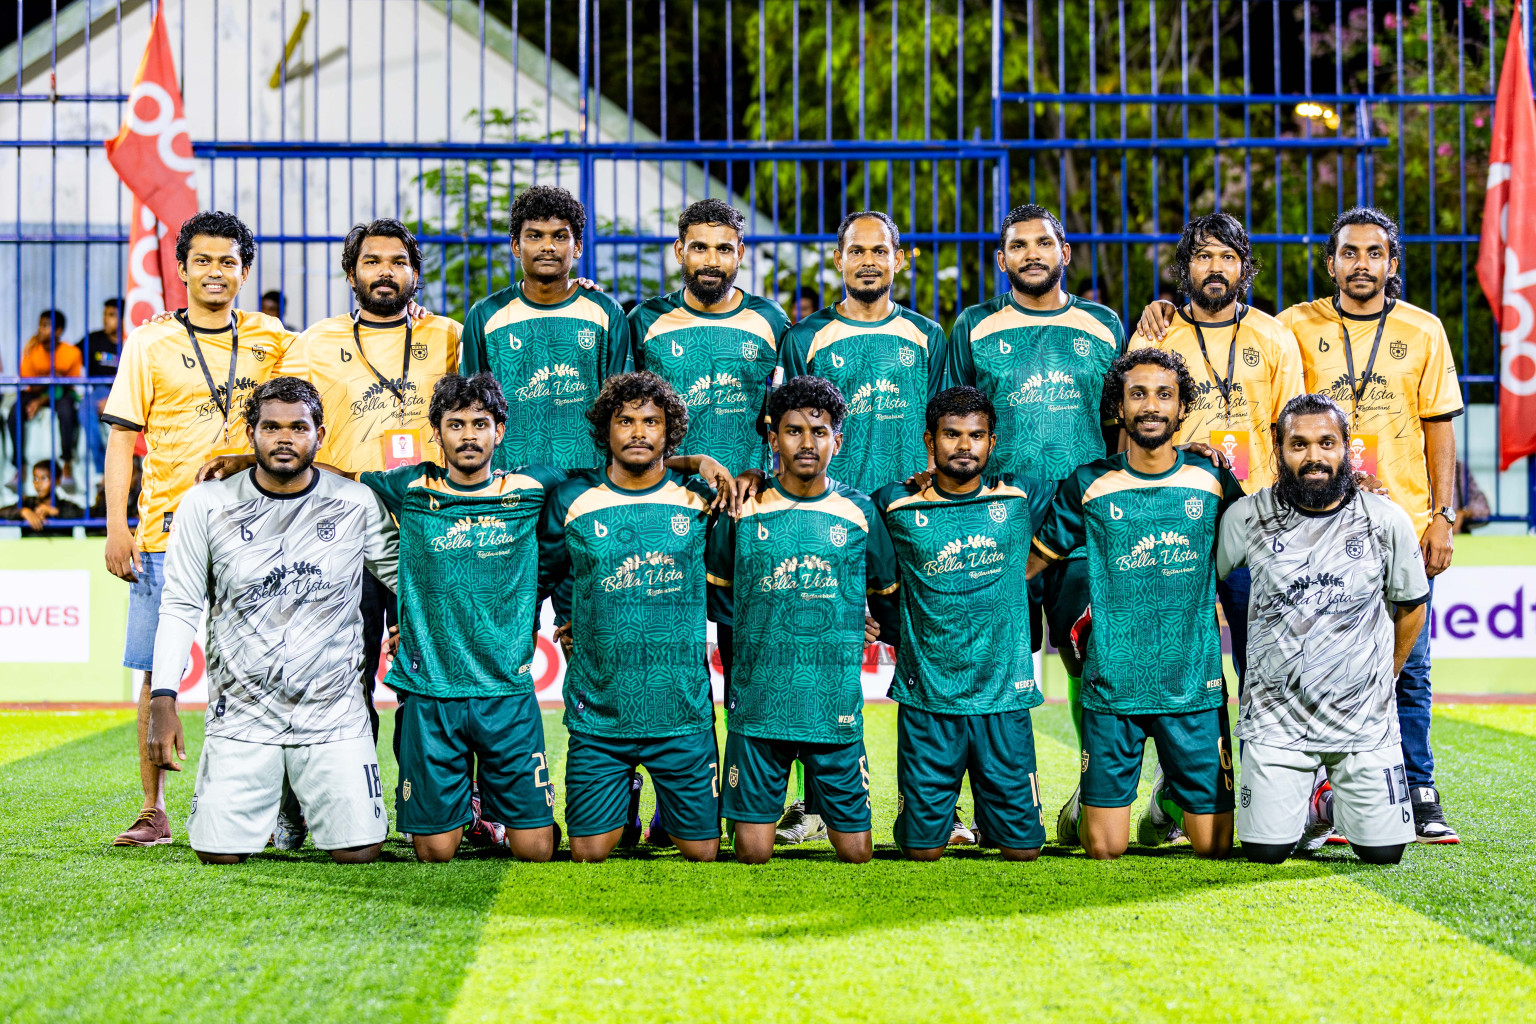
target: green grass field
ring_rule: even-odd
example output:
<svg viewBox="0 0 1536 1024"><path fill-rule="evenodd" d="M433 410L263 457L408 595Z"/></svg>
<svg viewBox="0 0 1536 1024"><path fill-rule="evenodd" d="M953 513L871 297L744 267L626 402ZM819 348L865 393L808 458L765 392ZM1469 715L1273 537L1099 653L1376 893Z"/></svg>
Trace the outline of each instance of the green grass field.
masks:
<svg viewBox="0 0 1536 1024"><path fill-rule="evenodd" d="M675 854L645 850L597 865L524 865L476 852L445 866L419 866L397 839L375 865L340 868L312 848L224 868L201 867L183 840L193 772L172 779L170 802L177 844L140 851L106 845L139 807L130 712L0 712L0 1020L267 1021L986 1021L1536 1021L1536 706L1450 706L1437 710L1434 733L1442 788L1463 847L1413 848L1399 868L1364 868L1345 849L1273 868L1196 861L1186 850L1133 848L1119 863L1099 864L1051 845L1036 864L1011 865L970 849L931 866L904 863L889 842L894 808L894 706L868 708L877 850L874 864L843 867L824 842L790 850L764 868L683 863ZM1053 705L1035 713L1048 828L1075 778L1067 710ZM565 736L554 713L545 718L554 779L561 779ZM188 739L195 755L202 717L187 715Z"/></svg>

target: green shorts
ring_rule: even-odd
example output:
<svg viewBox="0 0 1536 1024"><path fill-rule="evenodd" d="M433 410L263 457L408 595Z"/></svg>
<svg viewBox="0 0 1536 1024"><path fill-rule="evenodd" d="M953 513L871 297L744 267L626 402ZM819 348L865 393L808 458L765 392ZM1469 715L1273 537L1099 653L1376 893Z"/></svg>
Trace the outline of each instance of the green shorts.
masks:
<svg viewBox="0 0 1536 1024"><path fill-rule="evenodd" d="M472 823L471 782L477 775L483 817L513 830L552 826L555 795L548 772L541 713L534 693L481 698L439 699L400 692L393 746L400 773L396 796L396 827L403 832L424 835L445 833Z"/></svg>
<svg viewBox="0 0 1536 1024"><path fill-rule="evenodd" d="M1135 803L1147 738L1153 739L1165 779L1165 793L1187 814L1218 814L1234 811L1232 757L1229 739L1227 706L1223 704L1218 708L1178 715L1119 715L1083 708L1081 771L1081 802L1089 806L1111 808L1128 806Z"/></svg>
<svg viewBox="0 0 1536 1024"><path fill-rule="evenodd" d="M952 715L932 713L901 704L898 712L897 765L898 811L893 834L898 845L911 849L932 849L948 845L963 775L969 770L978 826L989 841L1010 849L1036 849L1045 843L1045 833L1039 796L1031 717L1028 710L982 715Z"/></svg>
<svg viewBox="0 0 1536 1024"><path fill-rule="evenodd" d="M1030 581L1031 621L1033 650L1041 649L1042 632L1048 635L1051 645L1060 650L1071 650L1070 631L1088 607L1090 598L1086 559L1069 559L1051 565ZM1047 629L1043 631L1041 626L1042 611Z"/></svg>
<svg viewBox="0 0 1536 1024"><path fill-rule="evenodd" d="M566 765L566 826L568 836L600 835L625 826L630 794L630 772L643 764L655 788L663 826L672 838L699 842L720 837L718 755L713 727L686 735L653 739L617 739L570 731Z"/></svg>
<svg viewBox="0 0 1536 1024"><path fill-rule="evenodd" d="M730 821L765 824L778 822L783 810L790 769L796 759L804 765L807 804L814 806L830 828L840 832L859 833L871 830L868 760L862 738L847 744L808 743L747 737L729 731L726 742L721 785L721 815Z"/></svg>

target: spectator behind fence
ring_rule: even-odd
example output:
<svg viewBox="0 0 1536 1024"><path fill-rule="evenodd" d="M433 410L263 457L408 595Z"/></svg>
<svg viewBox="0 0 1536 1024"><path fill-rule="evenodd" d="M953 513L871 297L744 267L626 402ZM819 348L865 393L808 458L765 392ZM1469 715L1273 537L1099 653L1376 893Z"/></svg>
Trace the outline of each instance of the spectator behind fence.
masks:
<svg viewBox="0 0 1536 1024"><path fill-rule="evenodd" d="M280 290L273 289L263 293L261 297L261 311L263 315L269 316L283 322L284 327L290 331L294 329L283 320L286 307L286 299Z"/></svg>
<svg viewBox="0 0 1536 1024"><path fill-rule="evenodd" d="M59 448L50 452L62 465L61 480L73 484L73 458L79 435L79 425L76 394L69 386L34 386L22 389L10 417L10 430L13 443L13 465L20 467L26 459L27 424L49 406L50 390L53 395L52 406L59 432ZM83 377L84 366L80 348L61 339L67 322L64 313L49 309L41 314L37 333L24 344L18 374L23 377Z"/></svg>
<svg viewBox="0 0 1536 1024"><path fill-rule="evenodd" d="M84 517L83 510L76 504L56 497L53 464L49 461L39 461L32 468L34 495L22 498L15 505L0 509L0 519L11 521L21 520L41 535L67 535L70 531L67 527L48 528L46 524L51 519L79 519Z"/></svg>
<svg viewBox="0 0 1536 1024"><path fill-rule="evenodd" d="M125 509L127 517L131 520L137 517L137 508L142 482L142 457L134 455L132 473ZM97 485L94 502L89 510L89 516L94 519L108 519L105 489L105 480ZM88 536L106 536L105 528L91 528L87 530Z"/></svg>
<svg viewBox="0 0 1536 1024"><path fill-rule="evenodd" d="M1458 459L1455 466L1455 498L1456 520L1454 532L1470 534L1474 526L1488 522L1491 517L1490 503L1466 464Z"/></svg>
<svg viewBox="0 0 1536 1024"><path fill-rule="evenodd" d="M86 376L93 382L115 380L121 345L123 339L120 314L121 298L109 298L103 304L101 329L90 333L84 341ZM104 469L105 439L111 429L102 424L99 418L110 391L110 384L93 384L86 386L84 425L92 467L98 478Z"/></svg>

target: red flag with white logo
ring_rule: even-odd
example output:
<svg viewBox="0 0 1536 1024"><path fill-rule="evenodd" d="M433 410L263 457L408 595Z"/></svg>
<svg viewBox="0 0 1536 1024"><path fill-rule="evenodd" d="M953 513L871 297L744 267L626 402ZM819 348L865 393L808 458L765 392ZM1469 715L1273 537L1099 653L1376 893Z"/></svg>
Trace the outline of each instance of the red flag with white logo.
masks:
<svg viewBox="0 0 1536 1024"><path fill-rule="evenodd" d="M118 135L105 143L109 160L135 199L130 235L129 294L139 289L140 303L128 299L129 325L138 326L148 288L159 286L161 308L179 308L186 305L186 291L176 272L174 244L182 223L197 211L197 198L193 181L195 166L165 22L167 4L161 3L151 29L149 40L126 104L124 123ZM139 251L146 239L154 239L158 254L158 274L151 274L148 260Z"/></svg>
<svg viewBox="0 0 1536 1024"><path fill-rule="evenodd" d="M1520 458L1536 453L1536 114L1529 71L1522 5L1516 0L1494 111L1488 180L1477 273L1500 330L1500 463L1503 470Z"/></svg>

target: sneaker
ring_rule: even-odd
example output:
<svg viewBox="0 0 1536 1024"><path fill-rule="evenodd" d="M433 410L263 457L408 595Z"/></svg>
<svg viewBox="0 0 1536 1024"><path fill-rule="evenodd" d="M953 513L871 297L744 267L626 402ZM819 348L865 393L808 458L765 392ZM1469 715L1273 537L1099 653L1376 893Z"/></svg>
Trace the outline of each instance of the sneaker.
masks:
<svg viewBox="0 0 1536 1024"><path fill-rule="evenodd" d="M272 837L272 845L279 851L295 851L301 849L308 835L307 823L302 813L293 818L286 807L280 810Z"/></svg>
<svg viewBox="0 0 1536 1024"><path fill-rule="evenodd" d="M788 806L775 829L776 842L788 845L796 845L811 840L826 838L826 827L820 816L805 813L803 801L795 801Z"/></svg>
<svg viewBox="0 0 1536 1024"><path fill-rule="evenodd" d="M954 818L951 835L948 841L948 846L965 845L973 845L978 843L977 832L963 822L957 806Z"/></svg>
<svg viewBox="0 0 1536 1024"><path fill-rule="evenodd" d="M1161 764L1157 763L1154 770L1152 791L1147 805L1139 820L1137 831L1137 842L1144 846L1157 846L1167 844L1184 837L1174 818L1163 809L1159 801L1165 784L1165 778Z"/></svg>
<svg viewBox="0 0 1536 1024"><path fill-rule="evenodd" d="M157 808L143 810L130 828L114 838L112 846L127 846L142 847L169 844L173 841L166 812Z"/></svg>
<svg viewBox="0 0 1536 1024"><path fill-rule="evenodd" d="M638 771L632 771L630 777L630 793L627 817L618 848L630 849L638 845L642 836L643 827L640 817L640 799L643 788L643 778Z"/></svg>
<svg viewBox="0 0 1536 1024"><path fill-rule="evenodd" d="M1079 831L1080 803L1080 785L1074 789L1071 796L1061 809L1057 819L1057 843L1062 846L1075 847L1080 845Z"/></svg>
<svg viewBox="0 0 1536 1024"><path fill-rule="evenodd" d="M1459 835L1445 820L1437 789L1430 786L1410 787L1417 842L1425 844L1460 844Z"/></svg>
<svg viewBox="0 0 1536 1024"><path fill-rule="evenodd" d="M645 840L646 844L655 847L670 847L672 843L670 836L662 824L659 805L653 813L653 817L646 832Z"/></svg>
<svg viewBox="0 0 1536 1024"><path fill-rule="evenodd" d="M1325 779L1315 785L1313 793L1308 804L1307 823L1296 848L1298 852L1312 852L1320 849L1335 831L1332 819L1332 794L1330 782Z"/></svg>
<svg viewBox="0 0 1536 1024"><path fill-rule="evenodd" d="M506 845L506 828L501 824L480 819L474 822L469 828L465 830L464 837L473 847L483 849Z"/></svg>

